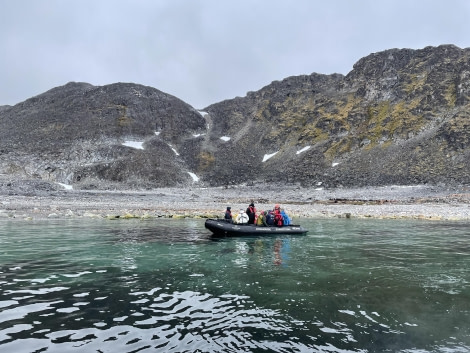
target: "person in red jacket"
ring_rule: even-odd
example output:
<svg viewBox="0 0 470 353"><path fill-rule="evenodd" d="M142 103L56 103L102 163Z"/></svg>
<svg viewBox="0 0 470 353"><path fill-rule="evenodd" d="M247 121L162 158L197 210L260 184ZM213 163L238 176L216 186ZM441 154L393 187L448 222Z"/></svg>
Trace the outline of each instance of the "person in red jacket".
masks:
<svg viewBox="0 0 470 353"><path fill-rule="evenodd" d="M281 213L280 205L278 204L276 204L274 210L274 225L278 227L282 227L283 225L283 217Z"/></svg>

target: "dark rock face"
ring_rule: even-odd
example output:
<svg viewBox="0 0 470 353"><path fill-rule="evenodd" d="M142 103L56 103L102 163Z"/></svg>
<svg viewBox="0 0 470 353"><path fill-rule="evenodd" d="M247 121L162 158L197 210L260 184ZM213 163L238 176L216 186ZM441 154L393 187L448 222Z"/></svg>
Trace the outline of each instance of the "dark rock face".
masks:
<svg viewBox="0 0 470 353"><path fill-rule="evenodd" d="M351 186L430 183L470 183L469 149L470 49L460 49L454 46L439 46L420 50L394 49L370 55L358 61L349 75L317 75L292 77L276 82L244 97L218 103L206 108L214 125L210 132L215 150L213 167L211 171L218 183L238 182L252 178L283 182L288 181L311 185L320 184L327 186ZM215 139L223 132L234 137L233 143L223 145ZM245 172L240 181L228 170ZM263 155L278 152L266 162L262 162ZM229 159L221 160L229 154ZM237 159L236 155L246 156Z"/></svg>
<svg viewBox="0 0 470 353"><path fill-rule="evenodd" d="M203 115L181 100L150 87L120 83L99 87L83 83L71 83L51 90L14 106L0 106L0 174L13 177L71 183L77 188L138 188L183 185L191 185L194 181L188 172L195 173L200 179L199 184L210 185L268 182L328 186L355 186L433 183L460 184L470 183L470 100L470 49L461 49L451 45L419 49L392 49L370 55L359 60L348 75L323 75L315 73L276 81L255 92L208 106ZM124 146L125 141L141 142L143 149Z"/></svg>
<svg viewBox="0 0 470 353"><path fill-rule="evenodd" d="M191 155L181 148L187 139L195 139L192 134L205 132L205 119L189 105L174 97L152 88L134 84L119 83L101 87L97 87L84 83L68 83L2 111L0 117L1 127L0 134L0 173L67 183L81 184L81 187L115 187L114 183L126 187L160 186L184 184L192 182L185 162ZM143 149L124 146L125 141L141 142Z"/></svg>

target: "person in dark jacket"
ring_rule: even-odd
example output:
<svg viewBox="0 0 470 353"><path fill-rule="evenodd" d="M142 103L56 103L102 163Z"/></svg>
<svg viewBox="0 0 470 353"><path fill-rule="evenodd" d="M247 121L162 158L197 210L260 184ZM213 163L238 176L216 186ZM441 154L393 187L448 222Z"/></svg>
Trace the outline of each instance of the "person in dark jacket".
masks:
<svg viewBox="0 0 470 353"><path fill-rule="evenodd" d="M224 217L225 221L232 223L233 221L231 211L231 207L227 207L226 212L225 210L225 215Z"/></svg>
<svg viewBox="0 0 470 353"><path fill-rule="evenodd" d="M256 211L255 206L253 202L251 202L246 211L247 216L248 214L249 221L248 219L248 224L253 224L255 223L255 219Z"/></svg>
<svg viewBox="0 0 470 353"><path fill-rule="evenodd" d="M268 226L274 226L274 212L271 210L267 212L266 217L266 222Z"/></svg>

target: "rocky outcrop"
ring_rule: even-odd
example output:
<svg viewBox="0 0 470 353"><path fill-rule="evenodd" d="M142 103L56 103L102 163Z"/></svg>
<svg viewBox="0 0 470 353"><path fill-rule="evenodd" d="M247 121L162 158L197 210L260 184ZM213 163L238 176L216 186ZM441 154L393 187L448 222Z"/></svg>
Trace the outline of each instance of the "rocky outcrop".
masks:
<svg viewBox="0 0 470 353"><path fill-rule="evenodd" d="M198 177L199 185L224 185L244 183L297 183L307 186L365 186L399 184L470 184L470 119L470 49L461 49L450 45L415 50L407 49L392 49L370 55L359 60L347 76L314 74L284 78L247 95L210 105L201 113L179 99L150 87L120 83L99 87L84 83L71 83L51 90L14 106L0 106L0 174L13 178L24 178L73 184L77 188L150 188L163 186L192 185Z"/></svg>
<svg viewBox="0 0 470 353"><path fill-rule="evenodd" d="M106 86L97 87L84 83L68 83L1 111L0 150L1 157L0 173L27 178L33 178L75 185L82 188L125 187L151 187L192 183L187 161L192 159L192 151L186 149L187 140L195 140L194 134L204 133L206 129L205 120L194 108L174 97L152 88L134 84L119 83Z"/></svg>
<svg viewBox="0 0 470 353"><path fill-rule="evenodd" d="M312 185L350 186L429 183L470 183L470 166L465 163L469 155L469 128L470 49L460 49L454 46L426 47L421 50L395 49L373 54L359 60L347 76L315 74L288 78L280 82L275 82L244 97L218 103L206 108L215 127L211 130L212 140L216 147L211 172L218 183L246 180L289 181ZM215 138L224 132L235 138L223 145ZM262 162L263 155L278 152L267 161ZM238 169L245 174L234 178ZM231 156L229 161L225 159L225 155ZM239 154L246 158L235 158Z"/></svg>

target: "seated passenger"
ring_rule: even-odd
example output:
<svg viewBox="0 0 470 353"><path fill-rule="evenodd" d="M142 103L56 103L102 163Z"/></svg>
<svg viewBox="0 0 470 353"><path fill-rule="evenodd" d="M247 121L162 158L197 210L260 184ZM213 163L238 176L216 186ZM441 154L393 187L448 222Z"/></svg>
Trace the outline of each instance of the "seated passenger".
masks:
<svg viewBox="0 0 470 353"><path fill-rule="evenodd" d="M283 218L283 224L285 225L289 225L291 224L291 220L290 218L287 214L284 209L281 209L281 214Z"/></svg>
<svg viewBox="0 0 470 353"><path fill-rule="evenodd" d="M231 207L227 207L227 209L226 209L224 217L225 221L232 223L233 223L233 221L231 211Z"/></svg>
<svg viewBox="0 0 470 353"><path fill-rule="evenodd" d="M255 206L253 202L252 201L246 210L246 214L248 215L249 219L248 224L253 224L255 223L255 219L256 211Z"/></svg>
<svg viewBox="0 0 470 353"><path fill-rule="evenodd" d="M280 207L277 203L275 206L274 213L274 225L278 227L282 227L284 225L283 218L281 214Z"/></svg>
<svg viewBox="0 0 470 353"><path fill-rule="evenodd" d="M267 226L266 218L267 212L265 211L260 211L257 218L256 223L257 226Z"/></svg>
<svg viewBox="0 0 470 353"><path fill-rule="evenodd" d="M272 211L268 211L270 212L267 212L266 218L266 222L268 226L274 226L274 212Z"/></svg>
<svg viewBox="0 0 470 353"><path fill-rule="evenodd" d="M243 209L240 209L240 213L236 216L236 223L239 224L244 224L248 223L249 219L247 214L245 213Z"/></svg>

